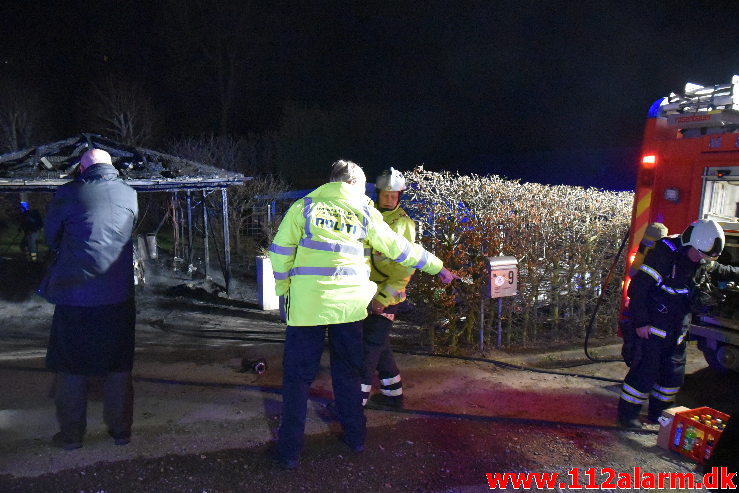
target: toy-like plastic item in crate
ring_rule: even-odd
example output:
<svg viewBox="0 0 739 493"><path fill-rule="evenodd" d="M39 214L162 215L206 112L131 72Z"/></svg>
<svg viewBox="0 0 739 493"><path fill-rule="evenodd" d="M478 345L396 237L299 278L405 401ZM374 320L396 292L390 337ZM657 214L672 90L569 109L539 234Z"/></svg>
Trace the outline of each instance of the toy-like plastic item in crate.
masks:
<svg viewBox="0 0 739 493"><path fill-rule="evenodd" d="M730 416L709 407L701 407L676 413L670 437L670 449L680 453L697 462L703 464L710 458L717 445Z"/></svg>

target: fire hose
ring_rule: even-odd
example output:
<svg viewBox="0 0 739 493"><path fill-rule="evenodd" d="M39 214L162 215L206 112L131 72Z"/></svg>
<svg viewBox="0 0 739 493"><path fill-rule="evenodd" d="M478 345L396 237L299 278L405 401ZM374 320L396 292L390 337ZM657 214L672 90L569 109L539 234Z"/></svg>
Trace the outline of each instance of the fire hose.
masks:
<svg viewBox="0 0 739 493"><path fill-rule="evenodd" d="M630 229L627 229L619 248L618 252L614 258L604 282L601 286L601 291L595 306L588 325L586 331L584 343L584 352L587 358L592 362L612 362L623 361L619 358L605 359L596 359L589 354L588 343L592 330L597 313L604 299L613 276L614 272L630 234Z"/></svg>

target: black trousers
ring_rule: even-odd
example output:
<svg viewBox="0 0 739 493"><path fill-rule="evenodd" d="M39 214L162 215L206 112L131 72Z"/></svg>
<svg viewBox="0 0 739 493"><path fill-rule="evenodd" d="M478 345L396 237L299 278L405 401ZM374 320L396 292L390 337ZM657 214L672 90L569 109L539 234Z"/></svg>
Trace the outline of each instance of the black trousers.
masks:
<svg viewBox="0 0 739 493"><path fill-rule="evenodd" d="M663 331L657 328L649 334L649 339L641 339L637 342L642 345L640 359L633 363L624 380L620 397L618 409L618 417L622 420L629 420L638 417L643 403L649 402L648 418L655 422L664 409L672 406L676 395L684 382L686 341L680 330Z"/></svg>
<svg viewBox="0 0 739 493"><path fill-rule="evenodd" d="M364 320L363 327L364 361L362 380L363 403L367 401L371 392L372 384L376 371L380 380L380 390L383 395L390 397L397 397L402 395L402 384L399 369L394 358L390 344L390 332L394 323L385 317L379 315L371 314Z"/></svg>
<svg viewBox="0 0 739 493"><path fill-rule="evenodd" d="M366 421L361 403L360 390L360 381L362 354L361 321L320 326L287 326L283 366L282 413L278 436L278 456L284 460L298 460L303 446L309 389L319 369L321 356L324 348L325 334L328 330L330 353L331 376L338 417L344 433L344 440L351 448L364 444L366 433Z"/></svg>
<svg viewBox="0 0 739 493"><path fill-rule="evenodd" d="M56 381L55 400L57 417L64 442L72 443L81 442L86 430L88 376L65 373L56 373ZM132 377L130 372L111 372L104 377L103 393L104 421L108 429L109 434L114 438L126 438L130 436L133 417L133 392Z"/></svg>

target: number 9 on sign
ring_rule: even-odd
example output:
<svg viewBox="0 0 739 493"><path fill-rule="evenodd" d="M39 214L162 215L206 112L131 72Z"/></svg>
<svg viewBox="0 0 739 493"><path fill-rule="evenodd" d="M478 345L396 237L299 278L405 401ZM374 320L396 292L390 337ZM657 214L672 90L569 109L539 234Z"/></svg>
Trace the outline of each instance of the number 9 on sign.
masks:
<svg viewBox="0 0 739 493"><path fill-rule="evenodd" d="M498 257L492 257L488 258L490 267L489 288L488 294L490 298L498 298L502 297L513 296L517 294L517 280L518 274L517 261L515 257L507 256L502 256Z"/></svg>

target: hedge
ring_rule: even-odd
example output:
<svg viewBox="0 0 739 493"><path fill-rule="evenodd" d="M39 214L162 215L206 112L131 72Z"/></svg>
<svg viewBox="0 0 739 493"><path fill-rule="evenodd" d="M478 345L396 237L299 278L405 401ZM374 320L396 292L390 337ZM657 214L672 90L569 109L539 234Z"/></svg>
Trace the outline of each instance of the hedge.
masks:
<svg viewBox="0 0 739 493"><path fill-rule="evenodd" d="M502 344L509 348L578 341L583 339L603 284L629 226L633 193L568 186L551 186L506 179L496 176L461 175L449 172L430 172L420 167L405 175L410 188L403 195L402 207L417 221L420 242L464 279L442 288L435 277L416 274L408 289L409 301L419 309L424 327L430 329L431 341L436 346L456 347L476 344L479 338L480 316L484 315L484 334L486 345L496 342L497 322L497 304L488 299L482 294L487 285L487 257L509 255L518 258L519 276L518 295L504 299L502 318ZM613 281L605 293L594 324L592 337L615 335L624 259L622 254L614 270Z"/></svg>

